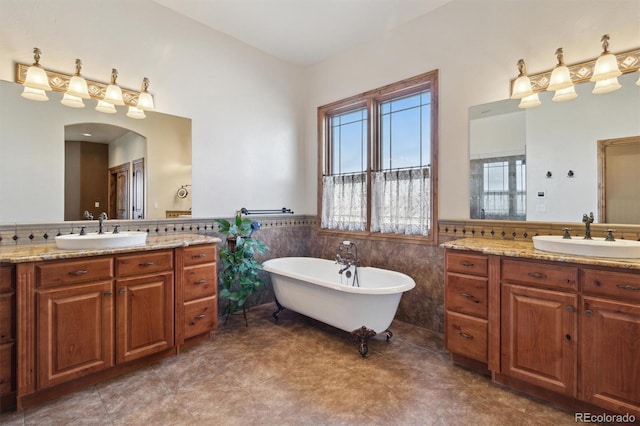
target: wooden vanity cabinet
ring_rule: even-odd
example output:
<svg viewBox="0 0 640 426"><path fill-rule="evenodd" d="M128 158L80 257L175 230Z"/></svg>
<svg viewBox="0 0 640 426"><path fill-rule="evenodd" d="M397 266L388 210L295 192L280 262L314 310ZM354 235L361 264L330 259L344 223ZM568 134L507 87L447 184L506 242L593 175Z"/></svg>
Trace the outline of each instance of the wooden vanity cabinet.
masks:
<svg viewBox="0 0 640 426"><path fill-rule="evenodd" d="M640 418L640 274L636 274L585 269L582 271L581 324L581 376L582 382L580 398L588 402L615 412L630 413Z"/></svg>
<svg viewBox="0 0 640 426"><path fill-rule="evenodd" d="M114 328L113 259L108 257L68 261L37 262L35 266L35 295L36 345L35 361L37 368L37 388L42 389L114 366L113 348Z"/></svg>
<svg viewBox="0 0 640 426"><path fill-rule="evenodd" d="M174 346L174 298L173 249L141 254L122 255L115 258L116 272L117 314L117 337L116 348L118 364L141 358Z"/></svg>
<svg viewBox="0 0 640 426"><path fill-rule="evenodd" d="M176 249L176 257L182 260L184 265L182 269L181 279L182 299L177 307L180 317L176 322L176 327L180 327L181 337L184 340L207 333L214 329L217 325L217 247L213 245L201 245Z"/></svg>
<svg viewBox="0 0 640 426"><path fill-rule="evenodd" d="M487 318L488 282L488 256L465 253L452 252L447 255L446 259L445 324L445 345L453 354L477 361L485 365L488 361L488 322Z"/></svg>
<svg viewBox="0 0 640 426"><path fill-rule="evenodd" d="M488 328L487 353L499 353L499 362L487 364L494 380L520 390L561 404L576 410L595 412L601 409L611 413L632 414L640 419L640 271L549 261L542 261L494 255L487 255L489 262L488 285ZM485 312L479 308L485 297L482 290L483 274L476 270L471 274L460 272L461 262L472 263L469 256L486 256L475 252L448 249L445 256L446 280L446 314L445 341L454 361L484 371L484 364L477 366L461 361L460 356L481 360L480 351L473 353L468 345L456 345L458 329L454 326L460 317L471 319L478 325ZM498 261L499 273L493 273L491 267ZM493 311L493 306L498 308L497 316Z"/></svg>
<svg viewBox="0 0 640 426"><path fill-rule="evenodd" d="M0 265L0 411L9 410L15 408L16 384L15 368L16 364L16 324L15 320L16 302L15 267L9 264L5 265Z"/></svg>

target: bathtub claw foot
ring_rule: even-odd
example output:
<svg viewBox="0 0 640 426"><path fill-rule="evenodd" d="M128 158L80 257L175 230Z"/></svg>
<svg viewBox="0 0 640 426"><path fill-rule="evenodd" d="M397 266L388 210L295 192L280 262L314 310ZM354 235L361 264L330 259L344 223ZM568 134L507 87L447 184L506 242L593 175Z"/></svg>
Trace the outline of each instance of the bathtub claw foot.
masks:
<svg viewBox="0 0 640 426"><path fill-rule="evenodd" d="M275 298L275 302L278 308L272 315L275 321L278 322L278 317L281 312L285 309L279 302L277 299L278 298Z"/></svg>
<svg viewBox="0 0 640 426"><path fill-rule="evenodd" d="M393 336L393 334L391 330L388 329L384 331L385 335L387 341L391 339Z"/></svg>
<svg viewBox="0 0 640 426"><path fill-rule="evenodd" d="M368 339L376 335L376 333L374 330L370 329L363 325L360 329L354 330L351 334L357 337L359 341L359 352L363 358L368 352Z"/></svg>

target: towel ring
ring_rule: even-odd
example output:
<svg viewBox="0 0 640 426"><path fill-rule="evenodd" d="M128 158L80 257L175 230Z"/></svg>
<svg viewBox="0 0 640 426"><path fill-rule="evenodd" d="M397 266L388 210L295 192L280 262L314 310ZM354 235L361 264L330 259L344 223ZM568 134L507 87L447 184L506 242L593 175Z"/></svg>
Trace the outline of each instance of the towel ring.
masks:
<svg viewBox="0 0 640 426"><path fill-rule="evenodd" d="M188 191L184 185L177 190L177 197L183 199L187 197L188 193Z"/></svg>

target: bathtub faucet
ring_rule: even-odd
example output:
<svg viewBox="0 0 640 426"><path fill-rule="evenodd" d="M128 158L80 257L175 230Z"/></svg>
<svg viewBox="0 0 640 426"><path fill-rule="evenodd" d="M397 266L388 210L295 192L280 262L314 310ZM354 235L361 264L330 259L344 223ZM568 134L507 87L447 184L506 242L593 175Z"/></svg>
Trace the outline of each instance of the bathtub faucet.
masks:
<svg viewBox="0 0 640 426"><path fill-rule="evenodd" d="M359 266L359 262L358 258L357 247L355 243L350 241L342 241L337 249L336 259L336 263L343 265L343 267L337 273L342 274L346 271L352 266L357 267ZM351 274L348 272L349 276Z"/></svg>

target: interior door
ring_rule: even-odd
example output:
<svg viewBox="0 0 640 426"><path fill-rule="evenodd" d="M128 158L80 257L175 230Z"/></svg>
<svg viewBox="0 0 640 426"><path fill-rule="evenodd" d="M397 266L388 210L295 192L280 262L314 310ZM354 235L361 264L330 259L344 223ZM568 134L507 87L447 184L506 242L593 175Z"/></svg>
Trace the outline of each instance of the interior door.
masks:
<svg viewBox="0 0 640 426"><path fill-rule="evenodd" d="M144 210L145 206L144 199L144 186L145 182L144 171L144 158L140 158L132 162L132 219L144 219Z"/></svg>
<svg viewBox="0 0 640 426"><path fill-rule="evenodd" d="M109 219L129 219L129 163L119 165L109 168L109 208L108 215Z"/></svg>

